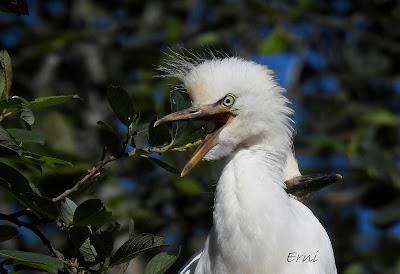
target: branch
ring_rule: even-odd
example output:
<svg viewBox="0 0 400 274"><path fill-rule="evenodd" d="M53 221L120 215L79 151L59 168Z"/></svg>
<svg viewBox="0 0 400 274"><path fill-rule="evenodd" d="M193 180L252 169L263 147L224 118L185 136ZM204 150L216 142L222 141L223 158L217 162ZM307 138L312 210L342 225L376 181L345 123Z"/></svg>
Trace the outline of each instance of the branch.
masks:
<svg viewBox="0 0 400 274"><path fill-rule="evenodd" d="M109 158L104 160L99 163L95 167L91 169L87 175L86 175L80 180L71 188L65 191L60 195L52 199L53 202L57 202L64 199L72 193L78 191L83 185L89 181L94 177L100 175L101 171L102 168L109 163L117 159L116 157L110 156Z"/></svg>
<svg viewBox="0 0 400 274"><path fill-rule="evenodd" d="M64 259L59 257L58 253L51 244L51 243L37 227L32 223L25 222L18 219L17 218L26 214L22 214L20 213L24 210L9 215L0 213L0 219L3 220L13 223L19 227L25 227L31 230L42 242L49 250L51 254L61 260L63 260Z"/></svg>
<svg viewBox="0 0 400 274"><path fill-rule="evenodd" d="M103 160L90 170L88 174L86 175L80 180L71 188L66 190L60 195L52 199L53 202L57 202L64 199L73 193L76 192L84 185L93 178L98 176L103 168L109 163L118 159L120 159L113 156L111 156L107 159ZM183 146L179 147L172 147L171 148L172 144L166 146L160 147L150 147L142 149L136 149L124 156L130 158L138 156L145 154L154 153L163 153L171 151L180 151L180 152L188 150L190 148L197 146L201 141L196 142L187 144Z"/></svg>

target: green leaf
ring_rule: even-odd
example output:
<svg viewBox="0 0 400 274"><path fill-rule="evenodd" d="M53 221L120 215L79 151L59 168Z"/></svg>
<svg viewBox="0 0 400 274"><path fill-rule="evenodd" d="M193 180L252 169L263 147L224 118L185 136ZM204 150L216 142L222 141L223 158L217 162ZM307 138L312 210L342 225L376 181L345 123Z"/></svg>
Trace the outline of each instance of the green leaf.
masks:
<svg viewBox="0 0 400 274"><path fill-rule="evenodd" d="M59 215L58 210L54 202L50 198L43 196L37 194L32 192L29 192L25 193L21 193L20 195L20 199L22 199L26 205L28 207L35 213L40 217L47 220L53 220L57 219L58 215Z"/></svg>
<svg viewBox="0 0 400 274"><path fill-rule="evenodd" d="M6 241L11 239L19 235L19 233L17 229L15 227L7 225L0 225L0 242Z"/></svg>
<svg viewBox="0 0 400 274"><path fill-rule="evenodd" d="M12 264L17 265L22 265L26 266L51 273L56 273L63 268L63 262L56 258L41 254L28 252L19 251L11 250L0 250L0 256L3 257L8 258L12 260Z"/></svg>
<svg viewBox="0 0 400 274"><path fill-rule="evenodd" d="M97 124L98 125L100 126L111 134L116 138L120 140L122 138L121 136L114 127L103 121L98 121Z"/></svg>
<svg viewBox="0 0 400 274"><path fill-rule="evenodd" d="M24 105L27 106L29 105L29 102L25 99L19 96L13 96L7 100L4 99L0 101L0 109L6 109L11 112L14 113L21 111L22 111Z"/></svg>
<svg viewBox="0 0 400 274"><path fill-rule="evenodd" d="M361 274L365 273L365 271L362 266L358 263L353 263L351 264L347 267L343 273L344 274Z"/></svg>
<svg viewBox="0 0 400 274"><path fill-rule="evenodd" d="M33 191L28 181L19 171L8 165L2 162L0 162L0 185L3 185L15 194L31 192L33 192Z"/></svg>
<svg viewBox="0 0 400 274"><path fill-rule="evenodd" d="M289 13L289 17L293 20L295 20L307 13L311 13L315 3L317 3L312 0L298 0L297 2L296 0L296 5L291 9Z"/></svg>
<svg viewBox="0 0 400 274"><path fill-rule="evenodd" d="M111 258L110 265L116 265L124 263L132 259L141 253L156 249L165 246L164 242L162 237L155 236L151 234L140 234L136 235L123 244L115 253Z"/></svg>
<svg viewBox="0 0 400 274"><path fill-rule="evenodd" d="M382 227L388 227L395 224L400 218L400 201L396 201L388 204L380 208L376 211L374 216L372 220L375 225Z"/></svg>
<svg viewBox="0 0 400 274"><path fill-rule="evenodd" d="M21 103L22 108L21 115L20 113L20 118L24 121L30 126L32 126L34 123L35 119L34 115L32 111L27 104L23 103L22 105Z"/></svg>
<svg viewBox="0 0 400 274"><path fill-rule="evenodd" d="M167 163L155 158L147 156L148 155L141 155L141 157L145 158L156 164L166 170L174 174L179 175L180 175L180 171L172 166L168 164Z"/></svg>
<svg viewBox="0 0 400 274"><path fill-rule="evenodd" d="M73 164L67 161L56 158L36 154L28 152L24 152L22 156L33 163L35 163L41 166L46 167L51 169L55 169L65 167L73 167Z"/></svg>
<svg viewBox="0 0 400 274"><path fill-rule="evenodd" d="M107 91L107 99L111 107L118 118L123 123L128 126L134 121L135 116L135 111L130 97L126 91L120 87L111 85Z"/></svg>
<svg viewBox="0 0 400 274"><path fill-rule="evenodd" d="M128 226L129 238L133 238L135 234L134 233L135 224L133 219L130 219L129 222ZM128 261L124 263L119 265L119 270L120 274L122 274L126 273L127 268L129 267L130 261Z"/></svg>
<svg viewBox="0 0 400 274"><path fill-rule="evenodd" d="M77 95L65 95L61 96L57 96L39 97L32 101L30 101L28 106L33 109L36 108L40 108L49 107L65 103L75 99L79 99L81 98Z"/></svg>
<svg viewBox="0 0 400 274"><path fill-rule="evenodd" d="M219 40L220 42L220 37L217 33L213 32L206 32L201 34L194 39L194 43L197 44L202 47L209 45L216 44Z"/></svg>
<svg viewBox="0 0 400 274"><path fill-rule="evenodd" d="M288 47L288 42L286 36L283 32L279 31L274 31L273 33L262 41L260 47L259 45L259 50L260 54L267 55L278 53L283 51L287 49Z"/></svg>
<svg viewBox="0 0 400 274"><path fill-rule="evenodd" d="M380 110L376 111L371 111L368 113L362 116L361 120L370 123L378 124L379 125L394 126L400 123L400 118L398 117L394 114L388 111L384 110Z"/></svg>
<svg viewBox="0 0 400 274"><path fill-rule="evenodd" d="M166 42L167 40L168 44L172 44L176 43L179 36L181 32L182 26L182 22L173 17L171 17L166 20L165 28L165 32Z"/></svg>
<svg viewBox="0 0 400 274"><path fill-rule="evenodd" d="M112 214L111 212L107 211L104 205L101 200L97 199L89 199L84 202L78 206L74 213L73 222L74 226L100 226L106 223L110 218Z"/></svg>
<svg viewBox="0 0 400 274"><path fill-rule="evenodd" d="M175 181L175 184L174 184L177 189L185 193L190 194L198 194L203 192L203 189L201 185L198 181L186 178L183 178L185 179Z"/></svg>
<svg viewBox="0 0 400 274"><path fill-rule="evenodd" d="M61 202L60 211L60 218L64 223L67 226L71 226L73 223L73 219L74 213L77 207L77 206L73 201L68 198L66 198Z"/></svg>
<svg viewBox="0 0 400 274"><path fill-rule="evenodd" d="M22 129L14 128L9 128L5 130L10 134L10 136L13 138L19 143L38 143L42 145L44 145L45 141L43 136L40 134L34 131Z"/></svg>
<svg viewBox="0 0 400 274"><path fill-rule="evenodd" d="M0 147L6 150L7 151L11 151L20 155L23 153L22 148L19 146L18 145L14 139L4 128L0 126ZM0 149L0 153L2 152ZM1 157L1 153L0 155Z"/></svg>
<svg viewBox="0 0 400 274"><path fill-rule="evenodd" d="M26 0L15 0L11 1L2 1L0 4L0 11L2 11L20 14L23 15L27 15L29 14Z"/></svg>
<svg viewBox="0 0 400 274"><path fill-rule="evenodd" d="M189 143L193 143L201 139L205 134L205 127L206 123L203 121L193 121L178 121L172 123L172 143L171 147L179 147L185 145ZM191 100L188 94L183 92L173 90L170 95L171 112L179 111L187 108L191 106Z"/></svg>
<svg viewBox="0 0 400 274"><path fill-rule="evenodd" d="M0 98L4 97L7 99L9 96L11 88L13 75L12 74L12 66L11 59L7 51L5 50L1 50L0 53Z"/></svg>
<svg viewBox="0 0 400 274"><path fill-rule="evenodd" d="M157 119L155 116L152 121L149 123L148 128L148 140L149 144L153 147L165 145L170 143L171 141L171 136L168 125L164 124L160 125L161 126L154 127L154 123L155 123Z"/></svg>
<svg viewBox="0 0 400 274"><path fill-rule="evenodd" d="M338 141L334 138L325 135L319 134L310 134L303 137L305 142L311 147L315 147L329 149L336 152L346 152L347 148L347 145L343 143Z"/></svg>
<svg viewBox="0 0 400 274"><path fill-rule="evenodd" d="M162 252L153 257L147 265L145 269L145 274L163 274L174 264L177 259L178 258L174 255L170 255L165 252Z"/></svg>
<svg viewBox="0 0 400 274"><path fill-rule="evenodd" d="M85 262L92 262L90 263L96 262L96 258L98 254L95 247L92 245L91 240L90 238L92 234L90 228L88 227L74 227L69 230L69 235L72 242L79 250L80 254L84 257Z"/></svg>
<svg viewBox="0 0 400 274"><path fill-rule="evenodd" d="M121 135L110 125L105 122L101 121L96 122L101 128L100 135L101 133L102 138L104 141L106 147L111 151L113 155L117 157L121 155L124 151L123 146L123 139Z"/></svg>
<svg viewBox="0 0 400 274"><path fill-rule="evenodd" d="M98 255L96 248L92 245L91 240L90 238L92 234L90 228L88 227L74 227L69 230L69 235L72 242L79 250L80 254L84 257L85 262L91 262L91 263L95 262Z"/></svg>
<svg viewBox="0 0 400 274"><path fill-rule="evenodd" d="M92 243L95 247L99 257L103 260L106 258L111 256L114 246L114 239L120 227L121 226L117 223L113 224L109 224L105 229L99 230L94 233L91 238Z"/></svg>

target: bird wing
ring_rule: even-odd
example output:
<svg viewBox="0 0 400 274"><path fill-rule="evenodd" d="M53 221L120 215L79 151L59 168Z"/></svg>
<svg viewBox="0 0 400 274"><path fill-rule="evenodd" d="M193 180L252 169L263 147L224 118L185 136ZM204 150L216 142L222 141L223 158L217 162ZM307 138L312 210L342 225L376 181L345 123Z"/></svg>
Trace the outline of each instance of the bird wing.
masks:
<svg viewBox="0 0 400 274"><path fill-rule="evenodd" d="M313 174L309 175L302 175L294 177L285 181L286 188L286 192L294 197L294 198L303 202L307 200L308 196L312 193L326 186L336 183L340 183L342 180L342 176L339 174Z"/></svg>
<svg viewBox="0 0 400 274"><path fill-rule="evenodd" d="M181 274L194 274L196 267L201 256L203 252L204 251L199 251L190 258L190 259L186 264L178 273Z"/></svg>

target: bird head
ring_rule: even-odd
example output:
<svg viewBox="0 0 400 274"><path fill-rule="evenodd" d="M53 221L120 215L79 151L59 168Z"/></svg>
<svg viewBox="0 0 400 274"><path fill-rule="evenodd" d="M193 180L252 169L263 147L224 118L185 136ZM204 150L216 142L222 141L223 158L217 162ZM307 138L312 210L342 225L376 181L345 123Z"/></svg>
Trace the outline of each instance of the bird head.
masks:
<svg viewBox="0 0 400 274"><path fill-rule="evenodd" d="M185 167L182 172L182 177L202 159L212 160L227 156L241 147L250 147L261 143L280 153L285 157L290 150L292 130L290 117L292 110L288 105L289 101L283 95L284 89L280 87L274 79L273 72L266 67L237 57L221 58L194 62L184 59L167 67L162 68L168 75L180 78L192 101L192 107L168 115L158 120L154 126L171 121L199 119L213 122L215 126L206 136Z"/></svg>

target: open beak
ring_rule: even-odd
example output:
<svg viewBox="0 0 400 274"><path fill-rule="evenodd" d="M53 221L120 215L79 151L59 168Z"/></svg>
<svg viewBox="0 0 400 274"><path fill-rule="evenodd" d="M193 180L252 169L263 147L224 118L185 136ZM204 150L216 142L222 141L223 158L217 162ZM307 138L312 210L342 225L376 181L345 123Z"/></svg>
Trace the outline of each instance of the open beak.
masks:
<svg viewBox="0 0 400 274"><path fill-rule="evenodd" d="M195 151L191 158L188 162L183 169L181 173L181 177L183 177L218 143L218 137L223 128L231 121L234 116L230 111L230 109L218 103L217 104L213 104L198 106L193 106L189 108L170 114L158 120L154 123L154 127L167 122L183 120L194 119L198 119L207 121L211 121L215 124L215 128L212 132L208 133L202 142Z"/></svg>

